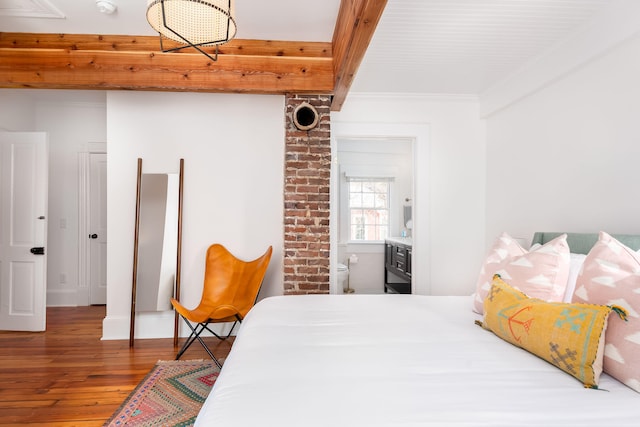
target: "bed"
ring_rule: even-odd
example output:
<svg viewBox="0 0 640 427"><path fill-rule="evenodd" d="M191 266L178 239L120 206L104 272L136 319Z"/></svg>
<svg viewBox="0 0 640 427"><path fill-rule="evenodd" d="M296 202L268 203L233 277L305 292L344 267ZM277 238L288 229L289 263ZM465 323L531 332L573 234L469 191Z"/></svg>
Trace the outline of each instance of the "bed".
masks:
<svg viewBox="0 0 640 427"><path fill-rule="evenodd" d="M584 388L577 379L538 357L499 338L475 323L483 317L471 310L472 300L467 296L370 295L315 295L271 297L260 301L246 317L218 379L195 422L195 426L464 426L640 426L640 394L604 372L601 376L597 390ZM593 235L571 235L571 251L587 253L593 244ZM537 233L533 242L542 244L558 235ZM640 236L630 236L624 243L636 250L640 247Z"/></svg>

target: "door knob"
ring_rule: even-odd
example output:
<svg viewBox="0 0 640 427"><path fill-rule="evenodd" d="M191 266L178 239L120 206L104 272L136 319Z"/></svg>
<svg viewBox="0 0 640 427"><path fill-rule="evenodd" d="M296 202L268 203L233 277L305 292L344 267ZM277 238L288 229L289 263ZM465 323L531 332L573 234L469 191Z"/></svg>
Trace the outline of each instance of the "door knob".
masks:
<svg viewBox="0 0 640 427"><path fill-rule="evenodd" d="M43 247L34 247L30 249L30 252L35 255L44 255L45 253L45 248Z"/></svg>
<svg viewBox="0 0 640 427"><path fill-rule="evenodd" d="M97 239L98 235L94 233L95 234L91 234L90 233L89 238L93 239Z"/></svg>

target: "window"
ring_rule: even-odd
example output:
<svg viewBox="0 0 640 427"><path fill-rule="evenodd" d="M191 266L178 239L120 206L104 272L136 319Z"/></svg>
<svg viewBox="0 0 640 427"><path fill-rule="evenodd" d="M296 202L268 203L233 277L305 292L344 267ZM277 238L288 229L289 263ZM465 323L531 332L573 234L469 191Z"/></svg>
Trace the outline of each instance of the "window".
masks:
<svg viewBox="0 0 640 427"><path fill-rule="evenodd" d="M388 179L372 178L351 178L348 182L349 212L349 240L354 241L380 241L388 237L389 231L389 198L390 182Z"/></svg>

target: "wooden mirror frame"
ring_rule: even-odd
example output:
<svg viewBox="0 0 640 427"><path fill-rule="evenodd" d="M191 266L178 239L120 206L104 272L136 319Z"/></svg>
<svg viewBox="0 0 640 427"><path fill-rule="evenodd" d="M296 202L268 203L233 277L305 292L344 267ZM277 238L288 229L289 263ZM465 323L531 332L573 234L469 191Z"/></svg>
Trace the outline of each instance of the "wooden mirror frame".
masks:
<svg viewBox="0 0 640 427"><path fill-rule="evenodd" d="M140 225L140 210L141 198L142 176L142 159L138 157L137 166L136 205L135 214L135 219L132 284L131 305L130 326L129 347L134 347L135 331L136 299L137 295L138 260ZM180 295L182 235L183 184L184 170L184 159L180 159L179 183L178 190L177 239L176 262L174 293L174 298L179 301ZM174 320L174 337L173 341L174 347L178 345L179 319L178 313L175 311Z"/></svg>

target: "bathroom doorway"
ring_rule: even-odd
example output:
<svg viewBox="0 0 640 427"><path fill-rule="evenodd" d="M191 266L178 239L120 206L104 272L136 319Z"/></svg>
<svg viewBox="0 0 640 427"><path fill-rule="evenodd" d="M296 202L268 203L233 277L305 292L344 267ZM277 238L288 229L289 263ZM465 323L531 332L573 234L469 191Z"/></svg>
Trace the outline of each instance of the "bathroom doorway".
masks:
<svg viewBox="0 0 640 427"><path fill-rule="evenodd" d="M411 125L367 123L334 123L332 125L331 216L330 293L335 294L344 293L345 289L357 293L384 293L384 238L410 236L412 244L418 249L413 251L413 259L417 254L423 258L429 253L427 244L421 245L421 234L428 229L428 166L427 125ZM361 234L355 235L353 215L349 202L349 192L368 178L377 179L380 183L389 182L388 204L389 208L389 219L387 231L377 234L370 242ZM428 293L429 278L421 267L429 263L421 263L413 273L411 288L413 293ZM407 227L406 214L411 220Z"/></svg>
<svg viewBox="0 0 640 427"><path fill-rule="evenodd" d="M407 281L407 279L385 274L385 239L402 239L407 245L411 243L412 222L410 218L412 209L413 185L413 144L410 138L386 138L338 138L336 151L338 190L337 194L338 222L338 273L337 288L361 294L377 294L384 293L387 278L394 281Z"/></svg>

